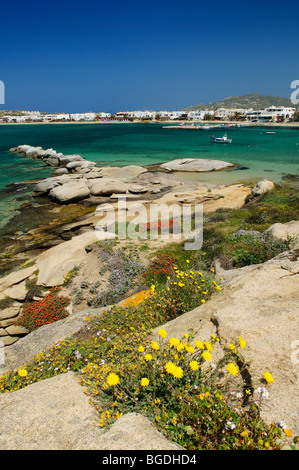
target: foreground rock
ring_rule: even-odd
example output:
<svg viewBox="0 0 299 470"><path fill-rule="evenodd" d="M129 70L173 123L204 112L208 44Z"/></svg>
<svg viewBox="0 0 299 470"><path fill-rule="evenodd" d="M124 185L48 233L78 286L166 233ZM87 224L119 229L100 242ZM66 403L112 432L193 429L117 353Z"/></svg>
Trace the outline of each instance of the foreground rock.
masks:
<svg viewBox="0 0 299 470"><path fill-rule="evenodd" d="M207 172L220 170L235 166L231 163L217 160L201 159L185 158L187 159L178 159L165 163L161 164L160 167L169 171L178 171L199 172Z"/></svg>
<svg viewBox="0 0 299 470"><path fill-rule="evenodd" d="M1 394L0 399L1 420L0 427L0 450L56 450L95 449L102 434L97 422L95 410L90 406L88 398L83 392L82 388L72 373L68 373L36 383L18 391L7 394Z"/></svg>
<svg viewBox="0 0 299 470"><path fill-rule="evenodd" d="M105 435L104 433L99 440L97 449L102 450L171 450L183 450L184 448L173 442L167 440L155 427L150 421L143 416L136 413L128 413L120 418Z"/></svg>
<svg viewBox="0 0 299 470"><path fill-rule="evenodd" d="M76 267L79 265L86 253L85 247L101 239L114 238L115 235L104 232L99 233L94 230L75 237L68 241L53 247L39 255L36 260L35 265L38 270L38 274L37 285L51 287L57 286L63 284L66 275Z"/></svg>
<svg viewBox="0 0 299 470"><path fill-rule="evenodd" d="M90 405L88 396L84 392L76 377L72 372L64 374L33 384L21 390L0 396L1 421L0 426L0 450L156 450L173 450L182 448L175 444L166 440L147 419L137 414L128 414L119 419L106 434L100 428L96 410Z"/></svg>
<svg viewBox="0 0 299 470"><path fill-rule="evenodd" d="M280 239L287 240L288 238L295 239L299 238L299 221L291 221L287 223L276 223L270 226L264 233L265 235L269 235L273 238L277 240Z"/></svg>

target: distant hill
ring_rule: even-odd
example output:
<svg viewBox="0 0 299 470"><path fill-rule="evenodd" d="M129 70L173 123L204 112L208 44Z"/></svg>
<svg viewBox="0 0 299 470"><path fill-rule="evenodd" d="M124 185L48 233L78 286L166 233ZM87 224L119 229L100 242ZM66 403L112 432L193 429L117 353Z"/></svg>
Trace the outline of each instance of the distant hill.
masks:
<svg viewBox="0 0 299 470"><path fill-rule="evenodd" d="M182 110L188 112L198 110L212 110L220 108L253 108L254 110L263 109L272 106L277 106L296 107L291 102L290 98L277 97L269 96L264 96L257 94L249 94L245 95L233 97L229 97L217 102L206 104L200 104L188 107Z"/></svg>

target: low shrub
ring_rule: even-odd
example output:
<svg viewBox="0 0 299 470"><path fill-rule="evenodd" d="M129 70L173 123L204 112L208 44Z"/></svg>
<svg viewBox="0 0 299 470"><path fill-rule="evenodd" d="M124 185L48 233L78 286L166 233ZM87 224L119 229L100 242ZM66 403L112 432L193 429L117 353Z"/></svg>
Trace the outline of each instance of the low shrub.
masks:
<svg viewBox="0 0 299 470"><path fill-rule="evenodd" d="M145 268L139 259L138 253L131 247L114 249L110 243L96 247L98 256L103 264L101 271L102 275L109 270L108 285L104 291L98 292L99 283L92 286L89 290L90 295L87 300L88 306L100 307L109 305L118 301L134 286L136 277L144 272Z"/></svg>
<svg viewBox="0 0 299 470"><path fill-rule="evenodd" d="M174 272L173 268L175 264L175 260L174 260L173 256L169 255L166 253L160 253L156 257L147 269L145 273L145 278L148 285L152 285L154 283L158 283L158 284L166 282L168 276L172 275Z"/></svg>
<svg viewBox="0 0 299 470"><path fill-rule="evenodd" d="M159 321L163 322L171 320L181 315L186 312L191 310L206 302L211 296L212 292L216 290L221 290L221 288L211 276L204 276L203 273L188 268L190 262L188 259L184 270L180 270L177 266L173 266L172 271L169 276L167 276L165 284L151 284L152 294L145 302L146 306L156 315Z"/></svg>
<svg viewBox="0 0 299 470"><path fill-rule="evenodd" d="M30 331L32 331L40 327L64 318L69 314L66 308L69 304L69 298L57 295L58 289L54 287L42 300L26 302L23 307L23 313L17 324L26 328Z"/></svg>
<svg viewBox="0 0 299 470"><path fill-rule="evenodd" d="M231 251L234 267L241 267L253 264L257 264L265 262L268 260L289 249L290 239L286 240L276 240L269 236L264 236L256 231L239 230L230 236L229 239L233 244Z"/></svg>

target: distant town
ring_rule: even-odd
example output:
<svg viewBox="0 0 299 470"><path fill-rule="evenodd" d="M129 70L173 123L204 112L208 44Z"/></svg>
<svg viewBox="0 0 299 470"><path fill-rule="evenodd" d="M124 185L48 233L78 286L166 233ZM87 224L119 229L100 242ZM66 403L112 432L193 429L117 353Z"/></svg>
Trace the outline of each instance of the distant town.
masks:
<svg viewBox="0 0 299 470"><path fill-rule="evenodd" d="M139 122L180 121L189 121L193 122L208 121L232 121L267 122L290 122L299 120L298 111L295 107L276 106L272 106L267 108L259 110L239 108L223 108L206 110L180 111L121 111L114 114L102 112L96 113L97 112L75 113L70 114L64 113L58 113L52 114L35 111L4 111L0 112L0 122L5 123L44 122L77 122L81 121L86 122L94 122L98 121L105 122Z"/></svg>

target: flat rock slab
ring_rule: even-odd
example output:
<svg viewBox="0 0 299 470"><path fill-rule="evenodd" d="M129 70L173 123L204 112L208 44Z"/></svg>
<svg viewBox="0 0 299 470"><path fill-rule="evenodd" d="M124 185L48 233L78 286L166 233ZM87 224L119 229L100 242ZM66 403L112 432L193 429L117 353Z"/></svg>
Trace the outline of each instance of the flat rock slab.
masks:
<svg viewBox="0 0 299 470"><path fill-rule="evenodd" d="M105 434L100 427L98 416L95 409L89 402L88 398L74 373L69 372L30 385L20 390L0 395L0 411L1 415L0 430L0 450L157 450L179 450L183 448L174 443L167 440L154 426L149 420L139 414L131 413L123 416Z"/></svg>
<svg viewBox="0 0 299 470"><path fill-rule="evenodd" d="M273 238L276 239L280 239L287 240L288 238L289 237L295 239L299 238L299 221L294 220L286 223L276 223L270 226L264 233L265 235L269 235Z"/></svg>
<svg viewBox="0 0 299 470"><path fill-rule="evenodd" d="M175 443L167 440L155 427L148 419L141 415L136 413L129 413L119 418L108 432L102 435L98 443L98 449L103 450L182 450L184 448Z"/></svg>
<svg viewBox="0 0 299 470"><path fill-rule="evenodd" d="M160 167L169 171L179 171L200 172L206 172L220 170L234 166L234 164L224 161L204 159L199 159L187 158L185 159L178 159L168 162L161 164Z"/></svg>
<svg viewBox="0 0 299 470"><path fill-rule="evenodd" d="M61 186L57 186L50 190L49 194L50 198L63 204L67 203L74 202L87 198L90 194L90 192L84 181L80 180L79 181L71 182L66 183Z"/></svg>
<svg viewBox="0 0 299 470"><path fill-rule="evenodd" d="M73 238L70 240L53 247L47 250L37 257L35 266L39 271L37 285L42 285L50 287L61 285L64 281L65 276L76 266L80 263L86 254L85 247L93 242L97 241L97 237L95 231L89 232Z"/></svg>
<svg viewBox="0 0 299 470"><path fill-rule="evenodd" d="M33 273L36 269L36 267L32 266L27 268L26 268L15 271L4 277L0 279L0 292L4 291L8 288L23 281L32 275Z"/></svg>
<svg viewBox="0 0 299 470"><path fill-rule="evenodd" d="M0 395L0 411L1 415L0 430L0 450L58 450L95 449L102 434L101 429L98 425L95 409L89 403L88 396L84 394L83 390L74 374L70 372L31 385L15 392Z"/></svg>

